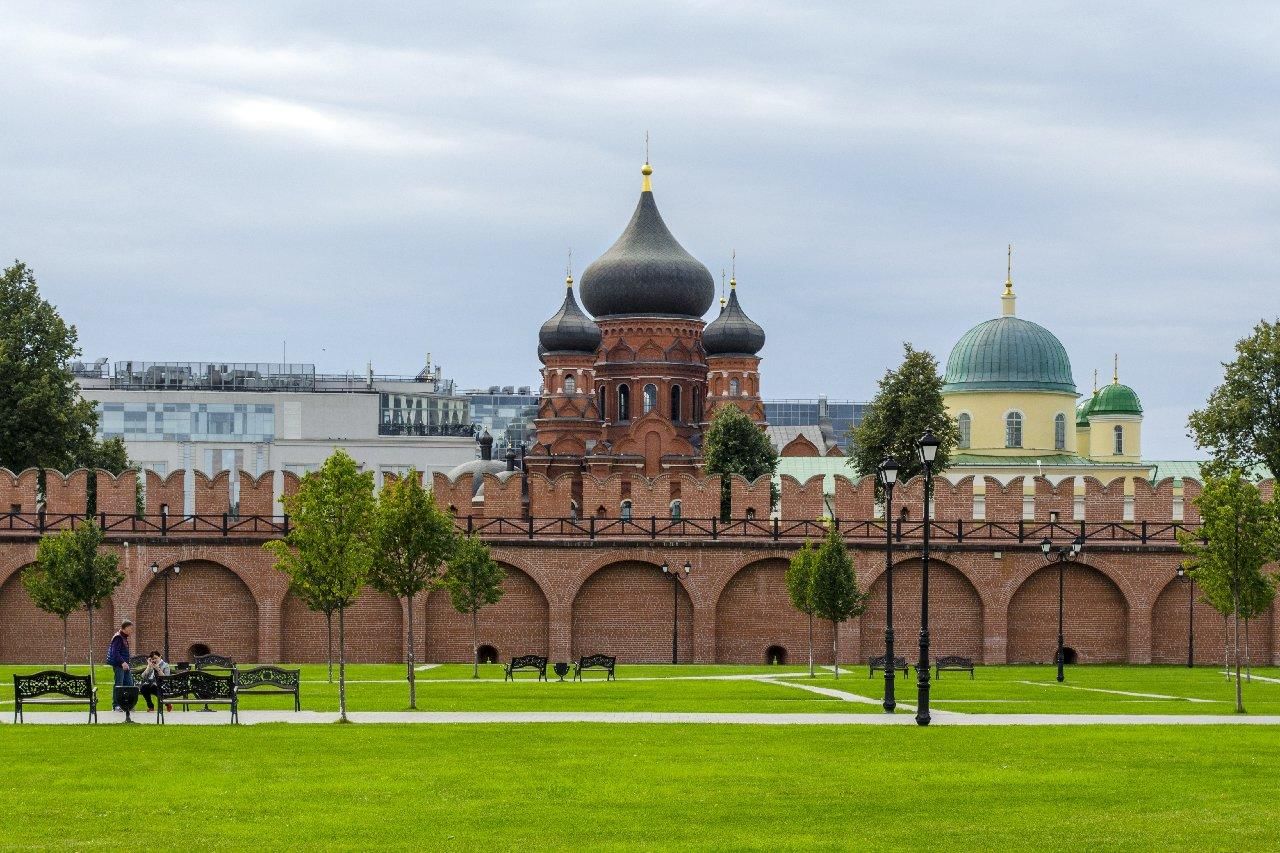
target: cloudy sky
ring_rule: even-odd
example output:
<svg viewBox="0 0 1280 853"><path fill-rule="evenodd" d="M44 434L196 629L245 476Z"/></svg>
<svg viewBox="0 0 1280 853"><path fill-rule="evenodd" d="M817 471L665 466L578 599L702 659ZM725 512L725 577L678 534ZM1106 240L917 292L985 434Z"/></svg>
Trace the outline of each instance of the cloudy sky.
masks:
<svg viewBox="0 0 1280 853"><path fill-rule="evenodd" d="M1145 456L1189 458L1184 416L1205 398L1237 338L1279 312L1280 8L1273 4L1113 3L764 4L751 2L466 4L467 12L421 3L6 3L0 35L0 256L31 263L47 296L79 327L86 356L142 360L280 360L314 362L322 372L415 373L428 351L462 387L537 383L536 328L559 304L567 250L579 271L615 239L635 205L646 130L651 134L657 201L674 234L718 276L735 248L743 306L766 328L765 396L867 399L905 340L944 356L964 329L995 314L1010 241L1020 315L1054 329L1069 350L1082 392L1119 352L1122 379L1139 390L1146 408Z"/></svg>

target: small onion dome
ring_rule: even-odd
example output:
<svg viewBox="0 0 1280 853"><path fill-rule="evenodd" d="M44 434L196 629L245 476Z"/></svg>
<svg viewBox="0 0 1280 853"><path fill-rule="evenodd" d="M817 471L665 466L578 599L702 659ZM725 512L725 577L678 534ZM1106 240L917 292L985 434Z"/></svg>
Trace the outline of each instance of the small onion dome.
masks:
<svg viewBox="0 0 1280 853"><path fill-rule="evenodd" d="M539 334L540 355L549 352L571 352L594 353L598 348L603 337L597 324L583 312L574 296L572 287L573 281L572 277L567 277L564 302L558 311L542 325Z"/></svg>
<svg viewBox="0 0 1280 853"><path fill-rule="evenodd" d="M1140 415L1143 411L1138 395L1128 386L1115 381L1101 389L1093 399L1089 411L1089 415Z"/></svg>
<svg viewBox="0 0 1280 853"><path fill-rule="evenodd" d="M615 316L669 316L702 318L715 300L714 281L708 269L685 250L669 231L658 211L649 182L651 167L646 163L642 172L644 179L641 196L631 219L618 240L583 272L581 285L583 305L596 318Z"/></svg>
<svg viewBox="0 0 1280 853"><path fill-rule="evenodd" d="M540 362L545 364L547 351L546 347L539 343L537 349L537 356Z"/></svg>
<svg viewBox="0 0 1280 853"><path fill-rule="evenodd" d="M1097 391L1094 395L1078 404L1076 408L1076 427L1085 428L1089 427L1089 418L1095 402L1097 398Z"/></svg>
<svg viewBox="0 0 1280 853"><path fill-rule="evenodd" d="M736 290L736 282L731 282L731 293L727 304L716 318L705 329L702 336L703 348L707 355L747 355L754 356L763 348L765 341L765 334L762 327L749 318L741 307Z"/></svg>

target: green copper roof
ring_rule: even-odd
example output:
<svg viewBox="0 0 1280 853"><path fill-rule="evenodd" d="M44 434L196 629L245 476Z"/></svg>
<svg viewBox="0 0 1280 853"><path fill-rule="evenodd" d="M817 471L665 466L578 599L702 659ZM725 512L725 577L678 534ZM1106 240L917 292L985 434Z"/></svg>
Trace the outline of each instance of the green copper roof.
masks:
<svg viewBox="0 0 1280 853"><path fill-rule="evenodd" d="M1088 417L1092 410L1094 402L1096 399L1096 391L1094 395L1080 402L1076 408L1076 426L1082 428L1089 428Z"/></svg>
<svg viewBox="0 0 1280 853"><path fill-rule="evenodd" d="M1063 345L1050 331L1035 323L1012 316L1003 316L982 323L969 330L954 347L949 357L942 392L982 390L1037 390L1076 393L1069 360Z"/></svg>
<svg viewBox="0 0 1280 853"><path fill-rule="evenodd" d="M1114 382L1101 389L1094 397L1089 411L1089 415L1122 414L1128 414L1137 415L1142 414L1143 410L1137 394L1128 386Z"/></svg>

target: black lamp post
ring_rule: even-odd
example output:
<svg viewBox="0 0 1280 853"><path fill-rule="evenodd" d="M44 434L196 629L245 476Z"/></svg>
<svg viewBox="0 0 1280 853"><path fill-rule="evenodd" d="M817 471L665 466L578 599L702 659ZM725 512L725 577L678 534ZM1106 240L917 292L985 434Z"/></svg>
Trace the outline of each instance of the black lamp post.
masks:
<svg viewBox="0 0 1280 853"><path fill-rule="evenodd" d="M886 713L893 713L896 707L895 692L896 671L893 666L894 653L893 606L893 507L892 496L899 469L899 465L893 457L886 457L879 466L878 474L880 482L885 491L886 565L885 572L886 582L885 673L885 692L883 706Z"/></svg>
<svg viewBox="0 0 1280 853"><path fill-rule="evenodd" d="M1065 661L1063 620L1064 600L1064 572L1066 563L1075 560L1083 549L1083 539L1079 536L1069 545L1056 547L1048 537L1042 540L1041 549L1045 559L1058 564L1058 628L1056 661L1057 665L1057 682L1065 681L1064 668Z"/></svg>
<svg viewBox="0 0 1280 853"><path fill-rule="evenodd" d="M671 568L665 560L661 567L662 572L671 578L673 586L673 617L672 640L672 664L678 664L678 599L679 571ZM692 566L687 560L682 568L686 577L690 574Z"/></svg>
<svg viewBox="0 0 1280 853"><path fill-rule="evenodd" d="M163 570L156 561L150 566L153 576L163 576L163 626L164 638L163 645L165 662L170 661L169 641L170 637L169 626L169 576L180 574L180 566L176 564Z"/></svg>
<svg viewBox="0 0 1280 853"><path fill-rule="evenodd" d="M921 623L919 641L919 660L917 668L917 709L916 720L918 725L927 726L930 721L929 701L930 683L928 601L928 590L930 555L931 500L932 484L932 469L940 442L928 429L916 444L925 474L923 521ZM892 661L888 661L886 666L892 666Z"/></svg>
<svg viewBox="0 0 1280 853"><path fill-rule="evenodd" d="M1193 638L1194 620L1194 579L1187 571L1184 566L1179 565L1176 572L1179 580L1187 582L1189 595L1188 600L1188 619L1187 668L1194 668L1194 642Z"/></svg>

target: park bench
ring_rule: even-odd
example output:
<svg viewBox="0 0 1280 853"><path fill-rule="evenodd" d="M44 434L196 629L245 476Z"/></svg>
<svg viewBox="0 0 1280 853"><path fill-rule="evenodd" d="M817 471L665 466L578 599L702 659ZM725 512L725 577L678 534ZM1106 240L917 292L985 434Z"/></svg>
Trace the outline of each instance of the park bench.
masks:
<svg viewBox="0 0 1280 853"><path fill-rule="evenodd" d="M157 723L164 724L164 711L166 703L187 705L191 701L202 701L206 707L211 704L224 704L229 706L232 723L238 723L238 704L234 672L227 675L220 675L204 670L189 669L166 676L158 675L156 681L158 694L156 703ZM194 695L196 700L186 698Z"/></svg>
<svg viewBox="0 0 1280 853"><path fill-rule="evenodd" d="M936 659L935 664L935 677L940 678L941 671L966 671L970 674L971 680L974 678L974 664L972 658L960 656L943 656Z"/></svg>
<svg viewBox="0 0 1280 853"><path fill-rule="evenodd" d="M90 723L97 723L97 691L89 676L72 675L56 670L48 670L29 675L14 675L15 708L15 723L24 722L23 705L62 705L83 704L88 706ZM54 693L64 698L49 698Z"/></svg>
<svg viewBox="0 0 1280 853"><path fill-rule="evenodd" d="M602 669L607 671L606 680L610 681L615 679L615 673L616 657L600 654L581 657L574 667L574 673L573 680L577 681L582 680L582 672L588 669Z"/></svg>
<svg viewBox="0 0 1280 853"><path fill-rule="evenodd" d="M886 672L886 656L880 655L870 658L869 663L869 678L874 676L875 671ZM908 665L904 657L894 656L893 661L892 669L903 673L904 678L908 676Z"/></svg>
<svg viewBox="0 0 1280 853"><path fill-rule="evenodd" d="M192 662L196 670L220 669L233 670L237 667L235 661L229 657L216 654L208 654L195 657Z"/></svg>
<svg viewBox="0 0 1280 853"><path fill-rule="evenodd" d="M295 711L300 711L300 669L287 669L264 665L241 670L234 670L237 697L241 698L248 694L267 695L293 695Z"/></svg>
<svg viewBox="0 0 1280 853"><path fill-rule="evenodd" d="M525 655L513 657L509 665L504 666L504 680L514 680L514 676L517 671L528 669L538 671L538 680L546 681L546 670L548 658L544 656L534 655Z"/></svg>

